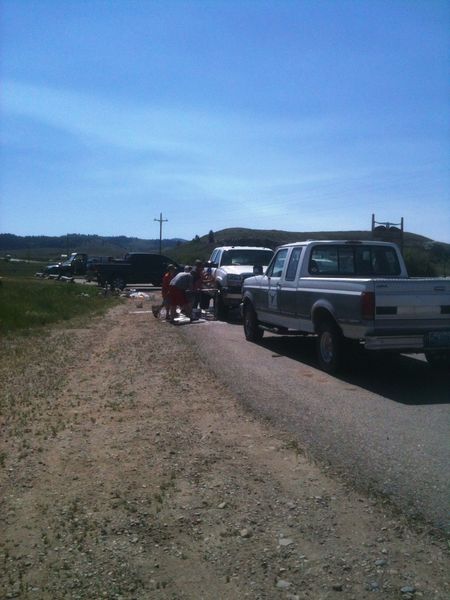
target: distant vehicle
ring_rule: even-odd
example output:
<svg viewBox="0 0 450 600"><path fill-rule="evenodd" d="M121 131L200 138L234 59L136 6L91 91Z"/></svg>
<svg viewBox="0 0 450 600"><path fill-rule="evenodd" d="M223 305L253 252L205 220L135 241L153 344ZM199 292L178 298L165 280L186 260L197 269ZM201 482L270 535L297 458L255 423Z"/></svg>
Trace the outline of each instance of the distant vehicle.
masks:
<svg viewBox="0 0 450 600"><path fill-rule="evenodd" d="M214 311L216 319L222 319L226 318L229 308L238 307L241 301L242 284L245 279L253 275L253 266L258 266L264 269L269 263L274 253L270 248L246 246L222 246L214 249L207 265L213 279L214 303Z"/></svg>
<svg viewBox="0 0 450 600"><path fill-rule="evenodd" d="M178 270L180 266L167 256L149 253L129 253L122 259L113 259L107 262L94 262L89 266L89 272L103 288L107 284L116 289L123 289L127 284L140 283L150 283L156 286L161 285L163 276L166 271L169 264L174 264Z"/></svg>
<svg viewBox="0 0 450 600"><path fill-rule="evenodd" d="M97 281L97 276L95 266L100 263L107 263L112 262L116 259L110 256L89 256L87 260L85 278L88 281Z"/></svg>
<svg viewBox="0 0 450 600"><path fill-rule="evenodd" d="M50 275L55 275L59 276L60 271L60 267L62 263L63 262L56 262L58 263L53 263L48 265L43 269L42 274L43 277L47 277Z"/></svg>
<svg viewBox="0 0 450 600"><path fill-rule="evenodd" d="M72 253L67 260L52 264L46 266L43 272L43 276L56 275L59 277L63 276L72 277L85 275L88 255L84 253Z"/></svg>
<svg viewBox="0 0 450 600"><path fill-rule="evenodd" d="M431 366L447 370L450 366L450 280L446 278L409 278L402 256L395 244L364 241L310 241L290 244L279 247L265 273L260 273L244 280L242 309L245 338L256 343L261 339L265 330L284 335L316 335L319 364L324 371L331 373L337 372L350 347L357 345L368 351L396 353L424 353Z"/></svg>

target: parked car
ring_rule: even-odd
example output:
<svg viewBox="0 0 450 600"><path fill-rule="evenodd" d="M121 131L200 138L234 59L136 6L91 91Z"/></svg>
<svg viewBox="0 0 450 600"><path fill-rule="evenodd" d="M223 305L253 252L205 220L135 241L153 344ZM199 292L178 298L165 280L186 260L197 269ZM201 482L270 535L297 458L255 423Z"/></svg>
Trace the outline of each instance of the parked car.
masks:
<svg viewBox="0 0 450 600"><path fill-rule="evenodd" d="M72 253L66 260L56 263L48 265L45 268L43 272L43 276L56 275L59 277L64 276L70 277L77 276L81 276L85 275L88 256L84 253Z"/></svg>
<svg viewBox="0 0 450 600"><path fill-rule="evenodd" d="M52 263L43 268L42 277L47 277L51 275L55 275L59 276L60 270L60 268L62 263L61 261L59 262Z"/></svg>

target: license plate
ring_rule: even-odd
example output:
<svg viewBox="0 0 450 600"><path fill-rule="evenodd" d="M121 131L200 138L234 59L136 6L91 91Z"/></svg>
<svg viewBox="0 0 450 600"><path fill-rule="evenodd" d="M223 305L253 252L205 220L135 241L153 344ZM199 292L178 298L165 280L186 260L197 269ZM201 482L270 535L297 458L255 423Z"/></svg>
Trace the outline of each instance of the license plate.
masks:
<svg viewBox="0 0 450 600"><path fill-rule="evenodd" d="M442 347L450 347L450 331L444 331L440 332L431 332L425 335L424 343L425 347L432 347L436 348L437 347L441 348Z"/></svg>

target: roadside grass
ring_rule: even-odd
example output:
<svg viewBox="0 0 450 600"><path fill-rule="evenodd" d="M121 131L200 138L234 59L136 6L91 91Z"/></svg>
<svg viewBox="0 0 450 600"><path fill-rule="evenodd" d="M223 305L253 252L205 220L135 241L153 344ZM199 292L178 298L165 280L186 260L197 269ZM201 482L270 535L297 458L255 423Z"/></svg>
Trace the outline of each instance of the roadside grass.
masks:
<svg viewBox="0 0 450 600"><path fill-rule="evenodd" d="M3 277L0 284L0 334L27 332L34 329L63 321L66 322L73 318L86 316L103 312L118 301L114 296L106 298L99 294L99 290L95 287L44 280L35 280L21 276L16 277Z"/></svg>
<svg viewBox="0 0 450 600"><path fill-rule="evenodd" d="M71 417L63 408L58 398L68 373L67 365L81 358L76 355L76 340L83 335L84 328L89 328L96 317L104 313L121 300L115 296L104 296L96 286L82 285L17 276L0 279L0 421L6 430L0 445L0 471L12 460L20 460L34 452L40 452L41 441L52 437L75 421L80 398L74 394L70 405L74 412Z"/></svg>
<svg viewBox="0 0 450 600"><path fill-rule="evenodd" d="M43 263L36 261L30 261L0 260L0 277L30 277L34 276L36 272L41 272L47 263Z"/></svg>

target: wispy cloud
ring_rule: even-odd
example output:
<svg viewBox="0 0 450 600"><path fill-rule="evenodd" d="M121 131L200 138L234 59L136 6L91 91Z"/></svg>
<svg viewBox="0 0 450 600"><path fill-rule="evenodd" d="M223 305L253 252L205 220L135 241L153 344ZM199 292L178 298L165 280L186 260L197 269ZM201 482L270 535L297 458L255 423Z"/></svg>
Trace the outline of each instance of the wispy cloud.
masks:
<svg viewBox="0 0 450 600"><path fill-rule="evenodd" d="M178 151L190 152L205 148L216 148L219 152L223 143L229 146L247 141L255 144L270 140L290 141L294 138L307 139L324 133L338 126L336 120L313 117L304 119L270 118L265 115L210 112L196 110L182 105L167 107L134 105L68 90L6 80L3 84L2 105L4 113L26 116L97 143L112 144L118 148L137 151L149 151L157 148L162 151Z"/></svg>
<svg viewBox="0 0 450 600"><path fill-rule="evenodd" d="M365 135L361 134L360 123L332 115L301 117L270 116L231 111L226 113L174 105L162 107L121 101L73 91L7 80L2 87L2 118L27 119L37 123L32 152L42 152L44 164L47 150L45 128L58 131L69 140L65 146L76 142L79 163L67 159L67 176L77 181L77 187L67 192L75 201L78 195L82 201L133 201L145 205L149 196L160 205L173 205L174 200L207 212L213 204L220 206L221 227L245 223L262 228L270 223L278 228L293 229L315 228L320 210L335 223L351 208L353 221L363 220L390 194L391 198L406 189L412 202L430 176L425 167L404 159L405 151L413 154L418 141L391 137L388 145L372 125L365 123ZM211 228L210 216L197 215L191 218L195 226ZM53 138L51 168L55 173L63 168L54 159L58 141ZM385 157L390 152L392 167ZM175 219L176 209L172 211L170 218Z"/></svg>

